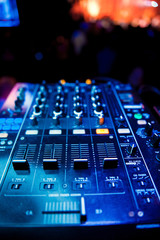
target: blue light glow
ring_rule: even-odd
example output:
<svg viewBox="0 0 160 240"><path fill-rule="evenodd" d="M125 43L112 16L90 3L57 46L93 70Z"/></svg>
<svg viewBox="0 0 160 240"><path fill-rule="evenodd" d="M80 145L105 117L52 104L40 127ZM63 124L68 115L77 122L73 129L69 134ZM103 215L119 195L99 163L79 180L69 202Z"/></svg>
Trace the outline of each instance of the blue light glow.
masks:
<svg viewBox="0 0 160 240"><path fill-rule="evenodd" d="M0 27L11 27L18 26L20 24L18 10L16 2L16 0L0 0Z"/></svg>

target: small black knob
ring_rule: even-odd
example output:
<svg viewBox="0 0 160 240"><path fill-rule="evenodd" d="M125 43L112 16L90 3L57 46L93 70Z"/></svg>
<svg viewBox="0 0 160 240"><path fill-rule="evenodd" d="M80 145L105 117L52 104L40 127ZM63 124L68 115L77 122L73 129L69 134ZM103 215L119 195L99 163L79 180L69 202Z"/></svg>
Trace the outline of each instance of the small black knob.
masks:
<svg viewBox="0 0 160 240"><path fill-rule="evenodd" d="M80 103L77 103L75 107L75 111L78 113L80 113L82 111L82 107Z"/></svg>
<svg viewBox="0 0 160 240"><path fill-rule="evenodd" d="M128 155L134 156L136 154L137 150L137 145L134 143L130 143L128 147L127 152L130 154Z"/></svg>
<svg viewBox="0 0 160 240"><path fill-rule="evenodd" d="M97 113L99 113L103 111L103 108L100 102L98 102L95 110L96 110Z"/></svg>
<svg viewBox="0 0 160 240"><path fill-rule="evenodd" d="M160 140L160 136L156 133L155 132L150 141L150 143L151 147L158 148Z"/></svg>
<svg viewBox="0 0 160 240"><path fill-rule="evenodd" d="M57 113L60 113L61 109L59 103L57 101L56 103L54 111Z"/></svg>
<svg viewBox="0 0 160 240"><path fill-rule="evenodd" d="M152 135L153 126L152 125L150 122L148 122L145 127L144 132L145 135L150 136Z"/></svg>
<svg viewBox="0 0 160 240"><path fill-rule="evenodd" d="M41 106L42 104L43 106L43 103L41 99L40 98L36 98L36 101L37 105Z"/></svg>
<svg viewBox="0 0 160 240"><path fill-rule="evenodd" d="M40 115L42 112L39 106L37 105L35 105L34 108L34 114L36 115Z"/></svg>

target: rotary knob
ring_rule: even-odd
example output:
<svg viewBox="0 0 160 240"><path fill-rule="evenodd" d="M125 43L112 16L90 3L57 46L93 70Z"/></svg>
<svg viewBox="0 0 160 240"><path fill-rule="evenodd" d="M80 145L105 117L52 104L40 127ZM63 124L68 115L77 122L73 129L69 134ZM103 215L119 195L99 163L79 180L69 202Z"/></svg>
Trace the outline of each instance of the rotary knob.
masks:
<svg viewBox="0 0 160 240"><path fill-rule="evenodd" d="M160 140L160 136L156 133L155 132L150 141L150 143L151 147L158 148Z"/></svg>
<svg viewBox="0 0 160 240"><path fill-rule="evenodd" d="M147 136L151 136L152 134L153 127L151 123L149 122L148 122L145 127L144 132L145 135Z"/></svg>
<svg viewBox="0 0 160 240"><path fill-rule="evenodd" d="M103 108L100 102L98 102L95 108L94 112L96 115L103 114Z"/></svg>
<svg viewBox="0 0 160 240"><path fill-rule="evenodd" d="M35 105L34 108L34 115L38 115L37 116L42 114L41 108L37 105Z"/></svg>

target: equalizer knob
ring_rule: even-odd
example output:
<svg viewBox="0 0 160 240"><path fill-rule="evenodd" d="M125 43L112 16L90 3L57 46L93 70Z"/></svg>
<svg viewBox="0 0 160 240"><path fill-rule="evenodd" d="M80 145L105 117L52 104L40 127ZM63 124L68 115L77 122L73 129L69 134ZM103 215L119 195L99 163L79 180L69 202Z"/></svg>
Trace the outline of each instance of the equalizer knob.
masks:
<svg viewBox="0 0 160 240"><path fill-rule="evenodd" d="M37 116L42 114L41 108L37 105L35 105L34 108L34 115L38 115Z"/></svg>
<svg viewBox="0 0 160 240"><path fill-rule="evenodd" d="M98 115L103 113L103 108L100 102L98 102L94 111L94 113Z"/></svg>
<svg viewBox="0 0 160 240"><path fill-rule="evenodd" d="M128 147L127 152L130 154L128 155L134 156L136 154L137 150L137 145L134 143L130 143Z"/></svg>

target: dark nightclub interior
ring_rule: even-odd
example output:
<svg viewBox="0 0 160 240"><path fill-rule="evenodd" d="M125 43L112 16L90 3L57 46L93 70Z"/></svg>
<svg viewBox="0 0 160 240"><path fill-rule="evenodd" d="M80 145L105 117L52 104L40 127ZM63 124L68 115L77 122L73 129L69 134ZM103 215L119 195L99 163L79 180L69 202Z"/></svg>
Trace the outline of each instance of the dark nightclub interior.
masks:
<svg viewBox="0 0 160 240"><path fill-rule="evenodd" d="M4 84L4 76L8 84L8 77L11 78L11 85L16 81L39 82L44 79L48 82L55 82L59 79L63 78L70 82L76 79L92 78L96 76L105 76L117 79L123 82L130 82L135 85L151 85L158 88L160 79L159 64L160 49L159 45L160 39L160 22L158 13L155 18L146 23L144 19L139 20L139 24L135 21L139 18L134 18L135 12L129 13L133 15L126 23L126 19L115 22L112 16L103 16L97 20L96 18L92 19L86 19L83 12L74 11L73 6L79 1L59 0L54 4L49 1L17 1L20 20L20 25L15 27L0 27L0 34L1 43L0 52L0 61L1 69L0 73L1 79L0 84ZM122 6L128 2L127 9L133 9L132 1L120 1ZM117 2L112 0L112 5L116 6Z"/></svg>

